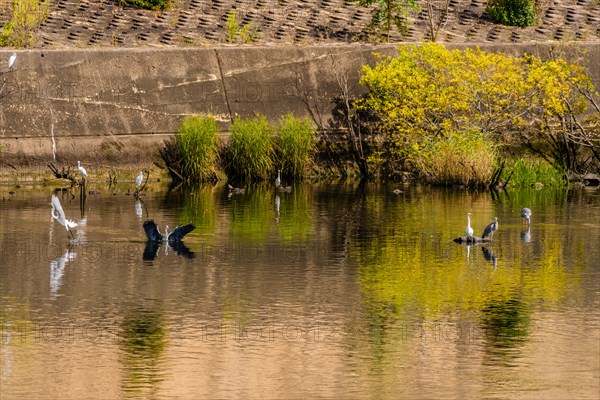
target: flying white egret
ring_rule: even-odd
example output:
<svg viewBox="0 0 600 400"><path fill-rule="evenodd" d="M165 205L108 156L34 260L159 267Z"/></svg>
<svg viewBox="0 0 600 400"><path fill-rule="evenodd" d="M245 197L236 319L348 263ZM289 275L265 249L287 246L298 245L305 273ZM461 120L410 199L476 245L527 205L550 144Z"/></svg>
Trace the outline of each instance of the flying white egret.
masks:
<svg viewBox="0 0 600 400"><path fill-rule="evenodd" d="M15 53L13 53L8 60L8 66L9 70L11 70L16 60L17 56L17 54Z"/></svg>
<svg viewBox="0 0 600 400"><path fill-rule="evenodd" d="M528 208L523 208L521 211L521 216L527 223L529 227L530 224L531 214L532 214L531 210Z"/></svg>
<svg viewBox="0 0 600 400"><path fill-rule="evenodd" d="M52 216L57 222L65 227L68 233L72 235L70 228L76 227L78 225L72 220L67 220L64 211L57 196L52 194L51 204L52 208L51 213Z"/></svg>
<svg viewBox="0 0 600 400"><path fill-rule="evenodd" d="M137 177L135 183L136 188L139 188L141 186L144 176L143 171L140 171L140 173Z"/></svg>
<svg viewBox="0 0 600 400"><path fill-rule="evenodd" d="M493 222L486 226L482 235L482 239L486 239L489 235L491 241L493 237L494 232L498 229L498 219L499 218L495 217Z"/></svg>
<svg viewBox="0 0 600 400"><path fill-rule="evenodd" d="M281 175L280 177L281 170L278 170L278 174L276 179L275 180L275 184L276 188L280 188L279 187L281 184Z"/></svg>
<svg viewBox="0 0 600 400"><path fill-rule="evenodd" d="M195 227L192 223L184 226L177 226L173 231L169 233L168 226L165 226L165 232L163 235L158 229L156 223L152 220L148 220L143 223L143 227L148 241L157 242L167 241L170 245L178 242L183 239L184 236L195 229Z"/></svg>
<svg viewBox="0 0 600 400"><path fill-rule="evenodd" d="M82 166L81 167L80 161L77 162L78 168L82 176L87 178L88 176L86 169Z"/></svg>
<svg viewBox="0 0 600 400"><path fill-rule="evenodd" d="M470 217L471 213L467 213L467 217L468 221L467 226L465 232L467 237L472 237L474 232L472 227L470 225Z"/></svg>

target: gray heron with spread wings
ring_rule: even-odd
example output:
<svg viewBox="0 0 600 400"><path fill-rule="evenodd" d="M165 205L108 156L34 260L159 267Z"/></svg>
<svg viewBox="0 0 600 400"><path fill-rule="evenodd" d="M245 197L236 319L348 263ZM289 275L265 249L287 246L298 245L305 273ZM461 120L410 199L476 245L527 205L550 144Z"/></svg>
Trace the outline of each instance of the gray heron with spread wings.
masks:
<svg viewBox="0 0 600 400"><path fill-rule="evenodd" d="M157 256L158 250L162 243L166 241L171 248L174 249L177 254L189 259L194 258L194 253L185 246L182 241L183 237L196 228L194 225L190 224L183 226L178 226L171 232L168 231L168 226L165 226L165 234L161 233L153 220L147 220L142 224L148 240L143 253L143 259L146 261L154 260Z"/></svg>
<svg viewBox="0 0 600 400"><path fill-rule="evenodd" d="M152 220L148 220L143 223L143 227L148 240L152 242L161 242L165 241L171 244L177 243L183 239L183 237L195 229L195 226L191 223L187 225L182 226L178 226L171 232L168 231L168 225L165 225L165 229L164 234L160 232L156 223Z"/></svg>

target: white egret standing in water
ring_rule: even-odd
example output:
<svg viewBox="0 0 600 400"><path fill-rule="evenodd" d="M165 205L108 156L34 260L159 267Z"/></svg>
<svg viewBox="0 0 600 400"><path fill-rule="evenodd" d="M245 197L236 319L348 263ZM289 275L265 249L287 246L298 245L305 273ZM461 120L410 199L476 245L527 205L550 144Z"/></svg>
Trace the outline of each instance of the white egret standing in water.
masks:
<svg viewBox="0 0 600 400"><path fill-rule="evenodd" d="M77 161L78 168L81 174L84 178L87 178L88 176L86 169L82 166L81 167L80 161Z"/></svg>
<svg viewBox="0 0 600 400"><path fill-rule="evenodd" d="M472 237L474 232L472 227L470 225L470 217L471 213L467 213L467 217L468 221L467 226L465 230L466 236L468 237Z"/></svg>
<svg viewBox="0 0 600 400"><path fill-rule="evenodd" d="M13 53L8 60L8 66L9 70L11 70L16 60L17 56L17 54L15 53Z"/></svg>
<svg viewBox="0 0 600 400"><path fill-rule="evenodd" d="M138 190L141 185L144 177L143 172L144 171L140 171L140 173L137 177L135 183L136 188L137 188Z"/></svg>
<svg viewBox="0 0 600 400"><path fill-rule="evenodd" d="M67 220L64 211L57 196L52 194L51 207L52 205L51 215L59 224L63 225L66 229L68 234L72 235L70 228L76 227L78 225L72 220Z"/></svg>
<svg viewBox="0 0 600 400"><path fill-rule="evenodd" d="M280 177L281 170L278 170L278 174L276 179L275 180L275 184L276 188L280 188L279 187L281 184L281 175Z"/></svg>

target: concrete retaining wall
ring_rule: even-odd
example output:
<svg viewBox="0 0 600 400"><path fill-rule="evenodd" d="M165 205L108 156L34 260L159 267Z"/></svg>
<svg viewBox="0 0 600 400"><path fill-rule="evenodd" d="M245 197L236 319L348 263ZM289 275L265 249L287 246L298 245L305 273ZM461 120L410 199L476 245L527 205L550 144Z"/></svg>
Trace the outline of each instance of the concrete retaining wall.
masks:
<svg viewBox="0 0 600 400"><path fill-rule="evenodd" d="M6 61L13 51L0 49L0 115L1 165L44 164L53 160L53 144L59 161L70 163L83 158L89 163L120 163L151 162L163 140L177 131L183 118L188 115L207 112L215 114L221 123L221 128L225 133L233 117L261 113L274 120L287 113L317 117L326 123L331 117L334 97L340 93L340 78L347 79L349 87L356 93L365 90L357 86L360 66L374 61L373 51L394 54L394 46L353 46L277 47L244 47L159 49L155 48L115 49L26 50L17 52L17 60L12 70L7 70ZM525 52L546 56L552 47L547 44L526 45L481 45L483 49L518 54ZM596 85L600 89L600 44L579 44L587 49L587 63Z"/></svg>

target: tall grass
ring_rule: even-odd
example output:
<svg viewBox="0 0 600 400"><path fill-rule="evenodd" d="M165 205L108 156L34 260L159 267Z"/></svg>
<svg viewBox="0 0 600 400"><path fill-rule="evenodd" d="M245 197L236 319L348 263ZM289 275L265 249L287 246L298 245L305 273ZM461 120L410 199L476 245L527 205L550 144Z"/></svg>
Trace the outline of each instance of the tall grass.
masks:
<svg viewBox="0 0 600 400"><path fill-rule="evenodd" d="M267 120L265 116L258 115L250 119L236 118L232 124L227 167L228 175L241 180L258 181L269 178L274 173L274 146L273 129Z"/></svg>
<svg viewBox="0 0 600 400"><path fill-rule="evenodd" d="M192 116L185 118L176 137L173 141L166 143L165 148L161 150L161 155L166 164L173 179L177 181L193 184L200 182L217 180L216 167L219 157L218 149L217 124L215 119L211 116Z"/></svg>
<svg viewBox="0 0 600 400"><path fill-rule="evenodd" d="M420 152L420 156L414 160L415 167L426 181L433 184L446 186L453 185L462 185L474 187L483 187L489 184L494 171L495 155L494 149L479 131L469 131L467 132L453 133L445 138L435 141L426 149Z"/></svg>
<svg viewBox="0 0 600 400"><path fill-rule="evenodd" d="M557 169L543 159L534 157L527 157L525 158L520 158L509 161L506 166L503 175L503 180L509 179L508 184L509 187L522 188L532 187L540 183L546 186L562 186L567 182L565 172Z"/></svg>
<svg viewBox="0 0 600 400"><path fill-rule="evenodd" d="M282 118L280 126L278 128L278 134L276 138L278 159L280 163L281 168L287 176L294 178L301 178L310 162L314 146L313 140L316 131L311 122L307 118L302 119L289 114Z"/></svg>

